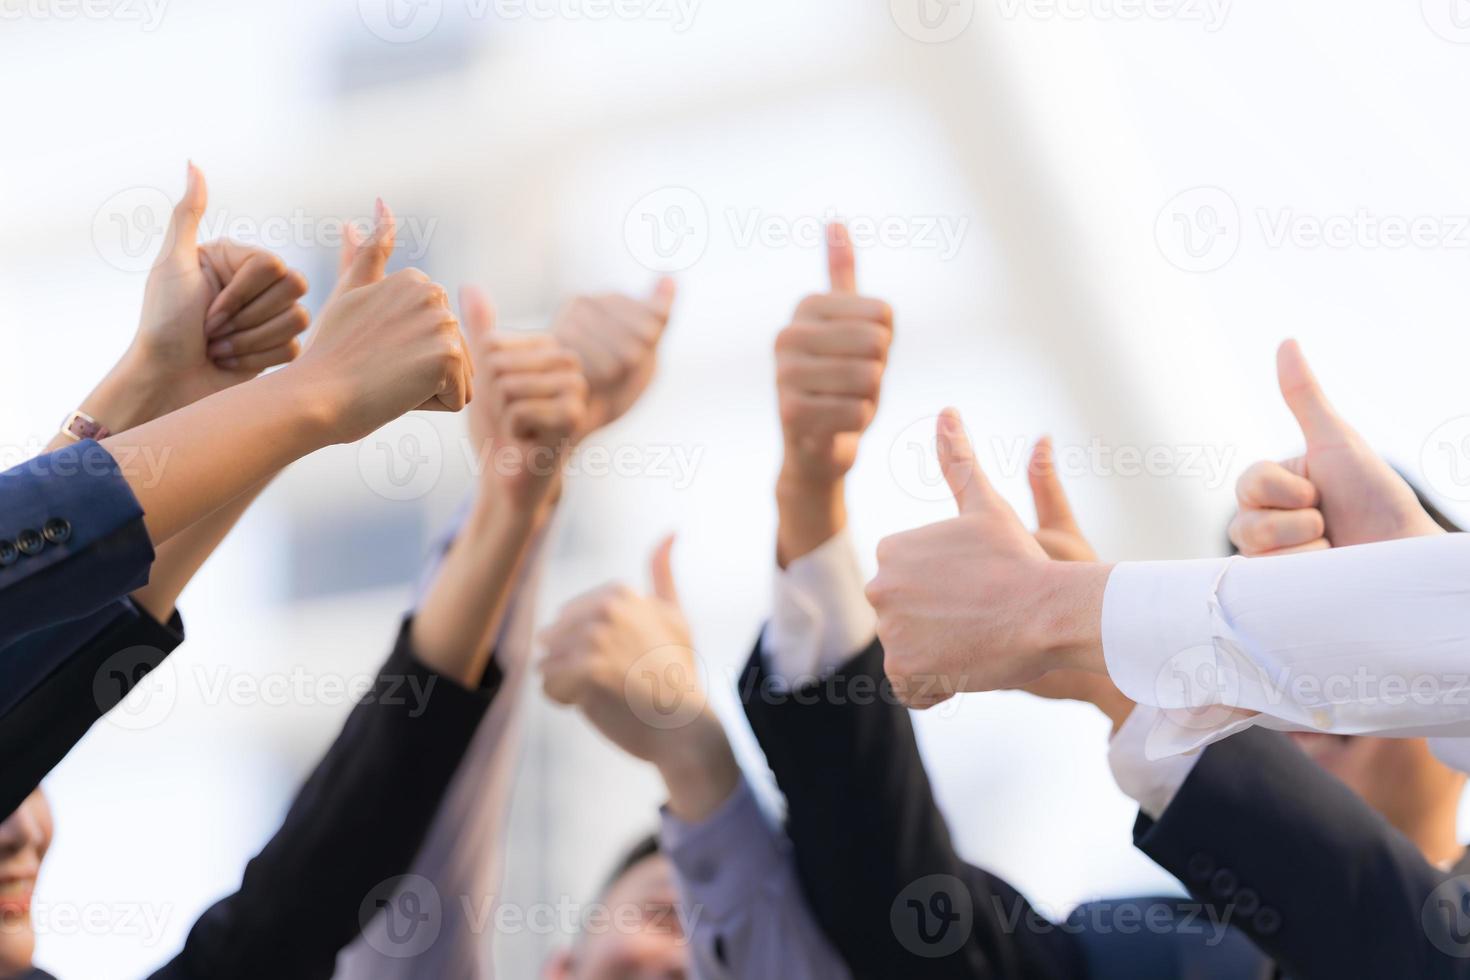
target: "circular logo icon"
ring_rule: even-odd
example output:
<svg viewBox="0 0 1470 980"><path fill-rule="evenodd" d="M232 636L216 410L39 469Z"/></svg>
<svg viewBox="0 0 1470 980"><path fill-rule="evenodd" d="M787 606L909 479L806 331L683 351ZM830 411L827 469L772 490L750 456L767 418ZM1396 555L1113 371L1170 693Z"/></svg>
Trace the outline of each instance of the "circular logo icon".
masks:
<svg viewBox="0 0 1470 980"><path fill-rule="evenodd" d="M1449 499L1461 502L1470 501L1470 416L1462 416L1448 421L1437 427L1425 442L1421 452L1421 471L1433 491Z"/></svg>
<svg viewBox="0 0 1470 980"><path fill-rule="evenodd" d="M686 727L698 717L708 702L705 693L708 689L705 664L693 650L677 645L656 647L637 659L630 667L625 677L625 696L635 716L651 728L668 731Z"/></svg>
<svg viewBox="0 0 1470 980"><path fill-rule="evenodd" d="M680 187L665 187L646 195L634 204L625 218L625 241L630 252L637 261L652 272L673 273L689 269L702 258L709 244L711 227L707 208L702 198L691 189Z"/></svg>
<svg viewBox="0 0 1470 980"><path fill-rule="evenodd" d="M439 25L443 11L443 0L358 0L359 16L363 23L374 36L389 43L402 44L414 43L428 36Z"/></svg>
<svg viewBox="0 0 1470 980"><path fill-rule="evenodd" d="M958 37L968 28L976 13L976 0L890 0L890 13L895 23L904 34L917 41L932 44L945 43Z"/></svg>
<svg viewBox="0 0 1470 980"><path fill-rule="evenodd" d="M173 205L168 195L158 188L139 186L122 191L108 198L93 215L92 234L94 248L109 266L126 273L145 273L151 269L158 255L172 245L169 241Z"/></svg>
<svg viewBox="0 0 1470 980"><path fill-rule="evenodd" d="M1171 264L1186 272L1202 273L1220 270L1233 259L1240 245L1241 227L1239 209L1231 195L1217 187L1198 187L1176 195L1159 213L1155 229L1156 241L1161 253Z"/></svg>
<svg viewBox="0 0 1470 980"><path fill-rule="evenodd" d="M359 918L365 942L379 953L394 958L411 958L426 952L437 941L443 924L443 903L439 892L433 882L423 876L410 874L387 879L372 889L360 905Z"/></svg>
<svg viewBox="0 0 1470 980"><path fill-rule="evenodd" d="M427 419L410 415L402 418L364 439L358 446L358 467L365 484L378 496L391 501L406 501L419 499L431 492L438 483L443 469L443 446L437 430Z"/></svg>
<svg viewBox="0 0 1470 980"><path fill-rule="evenodd" d="M1185 729L1204 730L1218 728L1232 717L1240 695L1240 675L1238 667L1228 650L1228 644L1206 644L1187 648L1170 657L1156 677L1156 703L1172 723Z"/></svg>
<svg viewBox="0 0 1470 980"><path fill-rule="evenodd" d="M954 495L945 478L939 462L937 429L939 416L927 416L907 425L896 435L889 448L888 459L890 473L900 488L916 499L927 502L953 501Z"/></svg>
<svg viewBox="0 0 1470 980"><path fill-rule="evenodd" d="M1421 10L1425 21L1434 33L1443 39L1458 44L1470 44L1470 0L1421 0Z"/></svg>
<svg viewBox="0 0 1470 980"><path fill-rule="evenodd" d="M912 883L899 894L891 907L891 926L901 945L912 954L926 958L942 958L953 954L967 942L972 932L974 920L973 900L969 889L963 881L953 876L940 874L922 878Z"/></svg>
<svg viewBox="0 0 1470 980"><path fill-rule="evenodd" d="M1421 909L1421 924L1428 939L1435 948L1449 956L1462 959L1470 958L1470 876L1460 875L1444 881L1432 891Z"/></svg>
<svg viewBox="0 0 1470 980"><path fill-rule="evenodd" d="M124 730L137 731L150 729L166 720L176 704L178 692L178 677L163 651L147 646L134 646L118 652L106 659L94 676L93 687L94 699L100 710L110 723Z"/></svg>

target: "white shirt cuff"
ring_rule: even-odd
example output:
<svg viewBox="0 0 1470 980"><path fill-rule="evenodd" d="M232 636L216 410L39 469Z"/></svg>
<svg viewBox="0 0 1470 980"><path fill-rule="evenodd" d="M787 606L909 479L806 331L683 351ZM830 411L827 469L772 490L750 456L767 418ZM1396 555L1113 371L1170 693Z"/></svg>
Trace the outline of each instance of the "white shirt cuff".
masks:
<svg viewBox="0 0 1470 980"><path fill-rule="evenodd" d="M1110 742L1108 759L1115 780L1120 789L1139 804L1141 811L1155 821L1164 813L1200 758L1198 751L1160 757L1150 750L1150 741L1156 738L1161 725L1168 725L1159 709L1140 705L1134 709Z"/></svg>
<svg viewBox="0 0 1470 980"><path fill-rule="evenodd" d="M761 649L772 679L789 690L804 682L828 675L871 643L876 634L876 614L865 597L865 579L850 534L845 529L814 550L792 562L785 570L778 570L774 582L773 615L762 636Z"/></svg>

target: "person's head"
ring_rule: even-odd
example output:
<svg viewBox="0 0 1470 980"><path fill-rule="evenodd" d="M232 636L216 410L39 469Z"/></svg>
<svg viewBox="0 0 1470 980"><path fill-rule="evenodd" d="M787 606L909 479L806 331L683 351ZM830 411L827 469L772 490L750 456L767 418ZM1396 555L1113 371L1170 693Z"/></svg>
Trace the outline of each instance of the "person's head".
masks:
<svg viewBox="0 0 1470 980"><path fill-rule="evenodd" d="M0 976L24 973L31 968L36 939L30 912L33 893L41 865L52 840L52 816L45 795L38 788L10 815L0 822Z"/></svg>
<svg viewBox="0 0 1470 980"><path fill-rule="evenodd" d="M543 980L686 980L692 975L691 956L678 914L678 893L673 867L655 837L646 838L628 851L606 884L592 912L585 916L582 933L573 947L554 955L544 968Z"/></svg>
<svg viewBox="0 0 1470 980"><path fill-rule="evenodd" d="M1315 733L1291 733L1291 738L1314 762L1349 787L1391 823L1425 849L1443 850L1443 841L1454 841L1459 800L1465 787L1465 774L1444 765L1433 756L1425 739L1335 735ZM1444 529L1453 533L1462 530L1413 487L1425 511Z"/></svg>

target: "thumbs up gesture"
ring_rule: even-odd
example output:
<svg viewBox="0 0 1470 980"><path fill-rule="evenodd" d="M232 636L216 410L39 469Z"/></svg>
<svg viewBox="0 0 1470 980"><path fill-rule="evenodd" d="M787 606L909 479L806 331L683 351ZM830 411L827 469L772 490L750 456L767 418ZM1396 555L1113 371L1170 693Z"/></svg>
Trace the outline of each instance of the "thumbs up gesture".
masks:
<svg viewBox="0 0 1470 980"><path fill-rule="evenodd" d="M661 542L650 561L654 594L641 594L623 584L605 586L570 602L540 638L548 653L541 665L544 692L555 702L576 707L606 737L633 756L662 766L673 765L692 744L691 725L701 730L713 720L691 645L690 631L680 606L670 567L672 537Z"/></svg>
<svg viewBox="0 0 1470 980"><path fill-rule="evenodd" d="M1054 562L980 470L958 412L947 408L939 420L937 438L940 467L960 509L957 518L883 539L877 550L879 571L865 593L878 614L878 634L885 651L885 670L899 698L913 707L928 708L960 692L1020 687L1057 668L1101 669L1100 618L1103 592L1110 567L1089 562ZM1048 498L1038 509L1049 508L1043 522L1064 523L1055 499Z"/></svg>
<svg viewBox="0 0 1470 980"><path fill-rule="evenodd" d="M576 355L551 335L506 334L495 329L495 311L483 291L470 286L461 292L461 309L482 390L480 398L470 412L470 436L481 466L481 477L520 509L533 512L556 495L566 457L575 438L584 430L589 411L589 387Z"/></svg>
<svg viewBox="0 0 1470 980"><path fill-rule="evenodd" d="M190 163L186 188L172 215L165 242L148 278L139 329L127 356L137 380L167 395L158 414L186 405L252 377L268 367L290 362L300 351L296 337L309 327L309 313L297 302L307 293L307 280L271 252L226 240L204 244L198 243L199 227L209 199L203 174Z"/></svg>
<svg viewBox="0 0 1470 980"><path fill-rule="evenodd" d="M550 333L577 356L590 386L590 402L585 431L602 428L625 414L648 387L656 370L659 344L672 313L677 288L671 278L660 279L647 299L615 294L576 297L559 312Z"/></svg>
<svg viewBox="0 0 1470 980"><path fill-rule="evenodd" d="M859 439L875 416L893 330L893 311L886 302L857 295L854 249L844 225L833 224L828 233L830 292L809 296L799 303L792 323L780 332L776 341L777 389L785 446L783 482L804 487L827 486L841 480L855 463Z"/></svg>
<svg viewBox="0 0 1470 980"><path fill-rule="evenodd" d="M1305 454L1282 462L1259 462L1248 469L1237 483L1238 512L1230 527L1231 541L1248 556L1277 555L1444 532L1420 505L1412 489L1334 409L1295 341L1286 341L1278 351L1278 375L1281 391L1306 440Z"/></svg>
<svg viewBox="0 0 1470 980"><path fill-rule="evenodd" d="M305 353L287 370L316 408L333 442L349 442L360 439L382 425L413 409L458 411L471 399L473 368L444 288L415 268L384 276L386 264L393 251L396 227L391 210L379 200L376 226L367 241L352 249L349 263L320 318L315 336Z"/></svg>

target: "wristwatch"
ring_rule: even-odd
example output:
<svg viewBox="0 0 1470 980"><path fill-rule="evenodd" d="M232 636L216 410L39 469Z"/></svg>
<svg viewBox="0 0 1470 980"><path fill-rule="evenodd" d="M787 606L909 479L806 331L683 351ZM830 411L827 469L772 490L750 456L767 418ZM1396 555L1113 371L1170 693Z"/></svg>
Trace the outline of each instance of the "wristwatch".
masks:
<svg viewBox="0 0 1470 980"><path fill-rule="evenodd" d="M75 410L63 422L59 432L73 441L105 438L111 434L110 430L96 419L81 410Z"/></svg>

